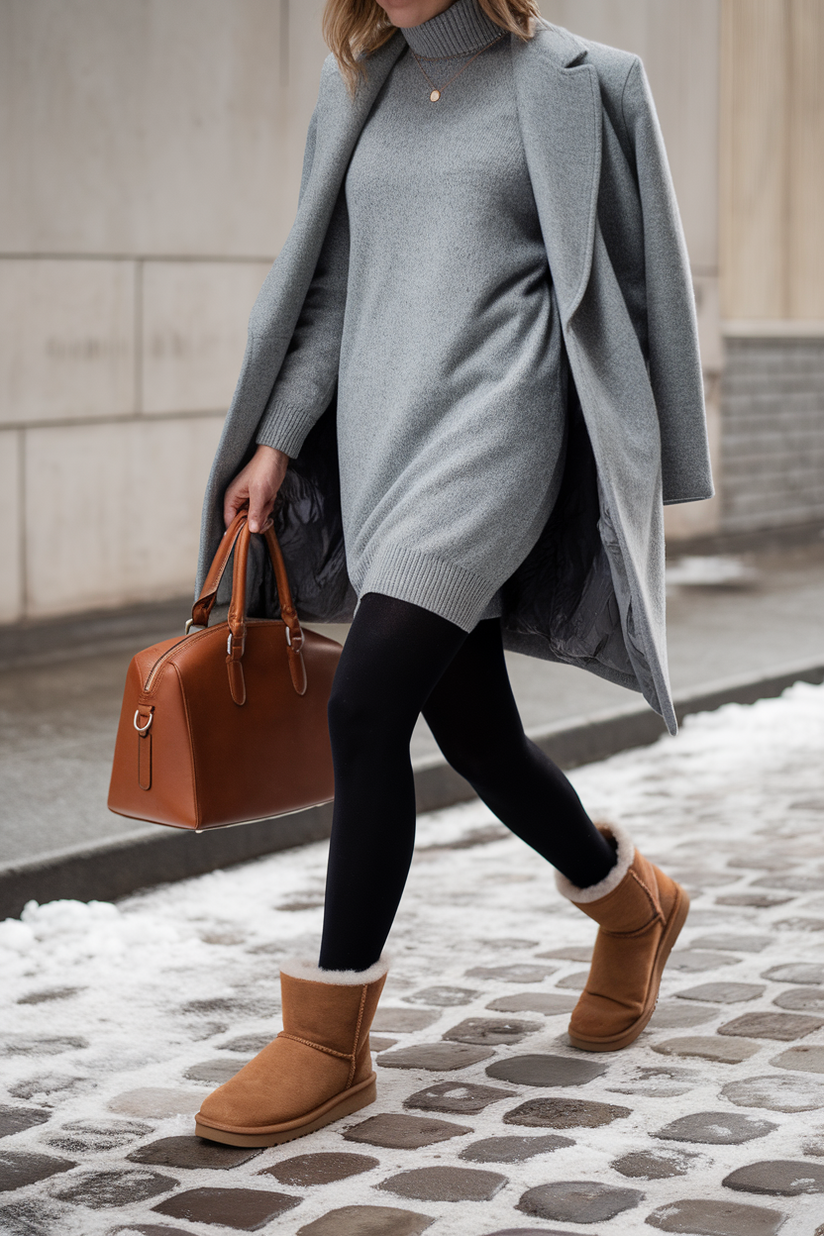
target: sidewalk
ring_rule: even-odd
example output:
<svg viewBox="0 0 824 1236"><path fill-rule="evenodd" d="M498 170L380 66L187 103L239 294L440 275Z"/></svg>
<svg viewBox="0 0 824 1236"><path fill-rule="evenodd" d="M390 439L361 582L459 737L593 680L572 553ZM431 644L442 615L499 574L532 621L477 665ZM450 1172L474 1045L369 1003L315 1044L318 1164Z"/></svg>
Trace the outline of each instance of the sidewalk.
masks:
<svg viewBox="0 0 824 1236"><path fill-rule="evenodd" d="M321 924L325 845L312 845L110 904L52 903L0 926L0 966L4 975L0 1072L0 1231L5 1236L224 1236L251 1231L280 1236L463 1236L677 1233L711 1236L820 1236L824 1230L824 688L800 684L783 697L690 718L680 736L577 770L572 778L591 811L629 826L640 849L688 886L694 907L665 975L658 1011L638 1042L621 1053L588 1055L569 1048L563 1031L585 974L595 927L557 893L547 865L473 802L422 818L412 876L388 947L394 960L373 1035L378 1103L300 1141L265 1150L235 1150L194 1139L191 1117L208 1091L231 1075L278 1030L278 961L292 953L315 956Z"/></svg>
<svg viewBox="0 0 824 1236"><path fill-rule="evenodd" d="M105 808L112 750L125 673L131 652L182 628L185 605L158 609L155 626L139 614L100 620L95 627L78 621L70 632L73 649L70 661L50 660L61 653L28 638L28 662L0 673L0 741L6 756L0 781L0 900L0 915L17 912L28 897L44 900L59 896L114 896L137 887L250 857L275 847L321 837L328 831L329 811L324 809L272 825L267 823L195 838L113 815ZM700 707L721 684L719 698L756 699L760 682L789 666L824 670L824 549L823 541L783 551L747 555L755 577L749 582L673 588L669 603L671 673L675 697L698 694ZM655 737L661 727L637 695L570 667L510 655L510 673L526 727L566 766ZM431 736L421 722L412 741L421 809L453 803L468 794L465 785L443 766ZM746 678L756 684L750 694L725 694L729 680ZM592 720L629 709L629 715L614 716L605 742ZM117 649L85 656L97 644ZM28 633L22 632L16 652L25 652Z"/></svg>

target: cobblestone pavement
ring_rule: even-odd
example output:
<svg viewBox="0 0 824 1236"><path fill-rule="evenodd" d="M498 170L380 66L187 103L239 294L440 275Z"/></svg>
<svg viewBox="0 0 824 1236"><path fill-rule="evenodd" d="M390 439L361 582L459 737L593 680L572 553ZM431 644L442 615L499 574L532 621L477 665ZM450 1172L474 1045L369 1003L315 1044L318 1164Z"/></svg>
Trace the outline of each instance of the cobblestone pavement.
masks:
<svg viewBox="0 0 824 1236"><path fill-rule="evenodd" d="M798 685L782 698L690 719L680 737L576 771L574 781L592 811L628 826L641 848L689 887L694 908L666 974L658 1011L637 1044L614 1056L578 1053L565 1042L565 1021L583 981L595 926L558 895L547 866L474 803L423 818L408 891L390 945L394 963L374 1029L379 1102L306 1139L261 1152L201 1143L191 1135L191 1116L208 1090L235 1072L278 1029L277 959L296 952L311 956L319 938L325 846L313 846L134 897L118 905L53 902L0 925L0 966L6 976L0 1054L0 1233L4 1236L182 1236L254 1231L320 1236L485 1236L507 1233L689 1233L701 1236L824 1236L824 688Z"/></svg>

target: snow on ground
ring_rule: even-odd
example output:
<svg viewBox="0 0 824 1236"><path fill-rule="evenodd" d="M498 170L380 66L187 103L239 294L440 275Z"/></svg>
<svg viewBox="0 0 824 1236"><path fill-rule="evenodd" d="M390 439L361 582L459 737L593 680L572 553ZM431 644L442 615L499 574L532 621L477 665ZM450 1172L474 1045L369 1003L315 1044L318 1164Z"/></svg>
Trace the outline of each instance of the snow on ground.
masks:
<svg viewBox="0 0 824 1236"><path fill-rule="evenodd" d="M762 976L776 965L824 961L824 688L799 683L779 698L747 707L732 705L688 719L680 735L576 771L571 778L592 814L627 825L642 850L688 885L694 907L678 948L711 934L768 936L763 952L710 952L707 971L669 968L662 989L662 1010L695 1006L674 994L703 982L758 984L764 994L752 1002L717 1005L707 1023L687 1030L652 1025L633 1048L611 1056L587 1056L608 1066L605 1075L563 1094L630 1106L630 1117L600 1128L563 1130L576 1144L519 1164L480 1165L506 1174L509 1182L492 1201L443 1204L400 1199L373 1186L398 1170L451 1163L463 1147L486 1136L540 1132L501 1124L505 1111L546 1091L517 1086L519 1097L470 1117L442 1116L471 1126L475 1132L416 1151L386 1150L343 1142L340 1133L379 1111L398 1111L412 1092L445 1079L489 1084L484 1062L448 1075L379 1067L379 1104L309 1138L265 1153L232 1171L161 1169L183 1186L282 1187L260 1170L281 1159L314 1151L344 1150L377 1155L381 1168L335 1184L290 1192L304 1196L300 1206L264 1229L289 1234L339 1205L395 1205L436 1217L428 1236L481 1236L501 1228L542 1226L514 1209L524 1189L553 1180L593 1180L643 1190L644 1202L594 1229L637 1236L646 1215L672 1199L710 1198L771 1208L788 1216L781 1236L810 1236L824 1219L823 1196L780 1197L729 1191L720 1183L729 1171L748 1163L782 1158L824 1163L824 1076L785 1070L771 1062L793 1044L753 1038L759 1053L740 1064L658 1055L652 1045L683 1036L708 1035L742 1013L778 1011L771 1001L790 986ZM131 1223L164 1222L151 1208L156 1198L117 1210L68 1206L56 1199L67 1180L91 1171L129 1167L124 1154L159 1137L189 1133L199 1098L213 1087L184 1077L187 1070L208 1060L237 1060L223 1045L240 1035L267 1035L278 1030L278 959L291 954L315 957L321 924L326 845L317 844L136 895L118 903L30 903L21 919L0 923L2 1030L0 1037L0 1103L49 1108L51 1120L4 1140L0 1149L66 1155L73 1139L66 1126L121 1128L123 1143L75 1150L76 1169L0 1197L0 1231L3 1205L38 1198L41 1227L26 1230L69 1236L101 1236ZM389 947L394 960L382 1005L415 1008L407 998L430 986L456 986L475 993L425 1031L399 1036L400 1044L433 1042L465 1017L490 1017L489 1001L521 991L551 991L583 965L564 959L544 963L558 968L538 984L466 976L474 966L538 965L541 952L591 943L595 926L557 894L550 869L475 802L420 818L416 860ZM677 1144L650 1136L676 1117L711 1110L766 1118L775 1126L765 1137L740 1145ZM793 1078L813 1096L811 1110L787 1112L736 1107L720 1091L728 1082L751 1077ZM692 1153L686 1175L656 1180L626 1179L610 1165L629 1150L669 1149ZM499 1048L498 1055L548 1052L582 1058L564 1044L565 1017L517 1014L542 1026L517 1047ZM684 1068L683 1085L653 1096L641 1069ZM166 1091L167 1116L138 1114L149 1100L131 1095L151 1089ZM776 904L761 907L722 900L754 894ZM803 1045L824 1045L824 1028L804 1036ZM228 1231L176 1221L181 1232Z"/></svg>

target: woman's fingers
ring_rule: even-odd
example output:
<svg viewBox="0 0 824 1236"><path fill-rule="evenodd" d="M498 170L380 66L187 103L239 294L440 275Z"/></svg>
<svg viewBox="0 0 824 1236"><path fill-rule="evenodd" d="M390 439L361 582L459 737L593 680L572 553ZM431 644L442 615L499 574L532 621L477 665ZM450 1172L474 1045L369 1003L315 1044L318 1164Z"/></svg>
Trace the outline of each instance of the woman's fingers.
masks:
<svg viewBox="0 0 824 1236"><path fill-rule="evenodd" d="M240 509L248 507L250 532L262 532L269 520L288 465L288 456L281 452L260 444L254 456L227 488L224 500L224 519L227 527Z"/></svg>
<svg viewBox="0 0 824 1236"><path fill-rule="evenodd" d="M261 532L268 521L272 511L277 491L273 493L270 486L264 483L254 483L250 486L248 523L251 532Z"/></svg>
<svg viewBox="0 0 824 1236"><path fill-rule="evenodd" d="M244 469L229 486L226 492L224 500L224 524L228 527L238 512L248 504L249 497L248 486L244 481Z"/></svg>
<svg viewBox="0 0 824 1236"><path fill-rule="evenodd" d="M289 458L283 452L261 444L249 466L251 470L249 482L249 527L251 532L262 532L270 520L275 503L288 466Z"/></svg>

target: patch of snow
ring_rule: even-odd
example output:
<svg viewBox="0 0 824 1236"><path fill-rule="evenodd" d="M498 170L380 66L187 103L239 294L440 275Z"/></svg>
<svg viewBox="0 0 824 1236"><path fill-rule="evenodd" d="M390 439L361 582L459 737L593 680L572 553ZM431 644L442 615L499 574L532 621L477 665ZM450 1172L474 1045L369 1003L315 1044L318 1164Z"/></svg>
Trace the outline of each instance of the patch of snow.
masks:
<svg viewBox="0 0 824 1236"><path fill-rule="evenodd" d="M434 1216L426 1236L470 1236L528 1224L514 1209L523 1190L553 1180L594 1180L643 1190L645 1201L607 1224L614 1236L637 1236L651 1210L691 1196L764 1206L765 1199L730 1193L721 1183L730 1170L761 1159L801 1159L824 1125L824 1108L801 1112L752 1111L777 1126L767 1136L741 1146L689 1146L696 1155L685 1176L639 1182L621 1176L611 1164L627 1152L659 1149L654 1133L678 1117L700 1112L743 1112L722 1094L728 1081L789 1075L773 1062L794 1044L757 1039L758 1053L739 1065L663 1056L652 1048L681 1036L708 1036L743 1012L776 1011L771 1001L788 986L763 977L777 965L822 962L818 933L777 928L804 900L767 909L725 904L717 899L746 892L778 864L789 873L824 876L824 687L800 683L777 698L688 718L679 735L574 771L570 777L591 813L627 826L640 850L689 886L697 922L687 923L679 948L708 932L707 921L719 915L718 933L770 935L763 952L741 954L737 965L697 974L670 969L663 976L662 1002L694 1007L672 996L702 982L757 983L766 990L759 1000L716 1008L705 1024L680 1030L649 1028L628 1051L590 1058L607 1071L586 1085L549 1091L516 1085L519 1095L472 1116L442 1115L474 1131L416 1152L381 1150L344 1142L342 1132L379 1111L401 1111L410 1093L445 1079L443 1074L379 1068L379 1104L299 1142L269 1150L232 1171L162 1169L187 1187L262 1187L259 1171L282 1159L317 1151L374 1152L382 1167L322 1189L284 1189L304 1200L269 1230L291 1232L337 1207L356 1204L397 1205ZM76 1154L77 1170L0 1197L0 1209L20 1199L42 1202L44 1236L95 1236L159 1221L150 1201L112 1211L60 1206L52 1228L53 1191L90 1168L123 1170L127 1151L162 1136L192 1133L191 1115L146 1117L132 1110L135 1091L163 1092L169 1112L189 1110L212 1087L186 1077L187 1069L209 1060L244 1060L225 1048L236 1036L273 1036L279 1028L278 960L298 954L314 962L321 931L326 844L319 843L139 894L117 903L63 901L27 906L21 919L0 923L2 1031L0 1035L0 1103L49 1108L50 1121L4 1139L3 1150L61 1154L51 1143L66 1123L143 1119L153 1131L116 1149ZM519 984L467 976L476 965L523 965L547 950L592 944L595 924L556 892L552 872L538 855L509 834L479 833L495 822L483 804L472 802L419 819L418 847L401 910L388 944L394 960L381 1005L415 1008L403 999L428 986L467 988L467 1004L438 1010L438 1021L422 1032L395 1035L400 1045L435 1041L465 1018L502 1016L487 1009L491 1000L521 991L550 992L581 963L559 959L543 983ZM519 1164L487 1165L509 1181L491 1202L442 1204L404 1201L373 1187L395 1171L451 1163L465 1146L487 1137L544 1133L501 1123L503 1115L523 1101L545 1095L620 1104L631 1114L602 1128L563 1130L576 1144ZM541 1029L495 1055L546 1053L581 1058L565 1041L566 1017L526 1013L513 1016L541 1023ZM820 1221L820 1197L769 1198L769 1206L788 1216L781 1236L809 1236ZM680 1095L657 1095L640 1070L694 1069L695 1082ZM486 1060L445 1080L487 1085ZM484 835L484 844L448 849L468 834ZM824 1046L824 1029L801 1039L804 1046ZM17 1002L54 989L60 997L37 1003ZM58 1054L38 1054L37 1042L49 1038Z"/></svg>

